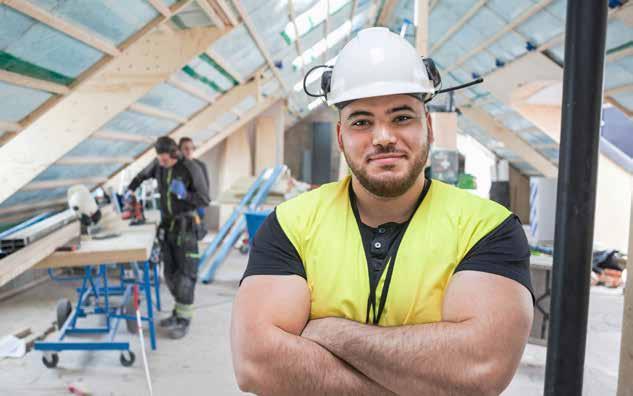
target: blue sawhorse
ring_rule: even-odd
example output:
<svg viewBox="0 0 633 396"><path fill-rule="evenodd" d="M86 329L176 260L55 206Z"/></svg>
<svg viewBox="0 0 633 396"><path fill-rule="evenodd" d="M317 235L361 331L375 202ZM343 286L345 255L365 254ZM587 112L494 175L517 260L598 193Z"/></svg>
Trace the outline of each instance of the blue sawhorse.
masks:
<svg viewBox="0 0 633 396"><path fill-rule="evenodd" d="M59 361L58 352L64 351L93 350L121 350L120 361L123 366L131 366L135 360L135 355L130 349L129 342L115 341L121 319L125 320L129 331L133 332L138 331L132 296L135 284L139 287L139 294L145 297L147 315L140 318L148 324L151 348L156 350L156 335L154 322L152 293L156 300L156 308L160 311L160 284L157 265L152 266L147 260L140 266L135 262L130 264L133 276L127 277L124 264L119 264L118 282L113 285L109 284L106 264L96 266L85 266L83 276L58 277L54 275L52 269L49 269L49 277L58 282L82 280L81 287L77 288L78 300L75 309L71 310L68 302L68 308L58 305L57 313L60 329L57 341L40 341L35 343L34 349L44 351L42 362L49 368L55 368ZM105 325L98 327L79 327L79 319L100 314L105 318ZM74 335L102 335L107 334L106 341L68 341L66 337ZM110 299L114 296L121 296L120 303L116 304Z"/></svg>

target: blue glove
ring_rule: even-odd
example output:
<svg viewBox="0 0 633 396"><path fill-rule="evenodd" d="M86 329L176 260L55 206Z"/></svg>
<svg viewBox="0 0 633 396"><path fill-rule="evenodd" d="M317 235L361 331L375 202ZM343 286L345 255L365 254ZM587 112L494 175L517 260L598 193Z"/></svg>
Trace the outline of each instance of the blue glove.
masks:
<svg viewBox="0 0 633 396"><path fill-rule="evenodd" d="M178 198L178 199L182 200L186 198L187 192L186 188L184 184L181 180L175 179L171 181L170 189L171 193L175 194Z"/></svg>
<svg viewBox="0 0 633 396"><path fill-rule="evenodd" d="M204 207L201 207L196 209L198 215L201 219L204 218L205 214L206 211Z"/></svg>

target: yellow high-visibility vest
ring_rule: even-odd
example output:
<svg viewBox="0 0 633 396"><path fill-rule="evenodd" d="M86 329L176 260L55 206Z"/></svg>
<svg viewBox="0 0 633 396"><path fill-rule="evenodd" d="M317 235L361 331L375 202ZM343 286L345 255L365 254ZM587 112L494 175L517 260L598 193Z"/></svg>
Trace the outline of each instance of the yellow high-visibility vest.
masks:
<svg viewBox="0 0 633 396"><path fill-rule="evenodd" d="M434 179L424 199L414 214L400 244L395 261L393 273L384 308L378 324L382 326L390 326L427 323L440 321L443 297L454 270L473 246L511 215L510 211L498 204L441 182ZM317 189L303 194L278 206L276 212L281 227L297 251L303 263L311 296L310 318L339 317L365 323L368 310L368 296L370 292L368 266L359 228L353 212L348 191L351 177L341 181L324 185ZM387 271L385 269L376 289L376 299L380 301Z"/></svg>

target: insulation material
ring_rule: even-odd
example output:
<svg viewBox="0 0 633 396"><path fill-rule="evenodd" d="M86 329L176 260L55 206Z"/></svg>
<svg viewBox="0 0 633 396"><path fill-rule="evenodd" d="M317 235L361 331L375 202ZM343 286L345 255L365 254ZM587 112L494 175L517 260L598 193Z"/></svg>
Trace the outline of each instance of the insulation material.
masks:
<svg viewBox="0 0 633 396"><path fill-rule="evenodd" d="M524 118L518 114L512 111L509 111L496 117L499 121L509 129L516 131L524 129L533 127L533 124L532 124Z"/></svg>
<svg viewBox="0 0 633 396"><path fill-rule="evenodd" d="M528 163L523 161L517 161L512 163L512 165L524 174L526 175L533 176L537 176L541 175L539 171L533 167Z"/></svg>
<svg viewBox="0 0 633 396"><path fill-rule="evenodd" d="M550 13L546 10L542 10L531 17L522 24L517 27L516 30L528 38L536 45L542 44L556 36L564 32L565 26L561 20Z"/></svg>
<svg viewBox="0 0 633 396"><path fill-rule="evenodd" d="M201 55L193 59L183 70L186 74L202 83L207 85L218 93L224 93L231 89L235 85L237 85L237 80L222 68L211 58L206 54L201 54Z"/></svg>
<svg viewBox="0 0 633 396"><path fill-rule="evenodd" d="M111 140L90 138L83 141L69 152L64 158L68 157L87 156L100 156L104 157L125 156L136 157L148 148L151 144L140 142L132 142Z"/></svg>
<svg viewBox="0 0 633 396"><path fill-rule="evenodd" d="M509 32L501 37L501 38L487 48L491 52L501 59L510 60L517 58L527 52L526 44L518 34L514 32Z"/></svg>
<svg viewBox="0 0 633 396"><path fill-rule="evenodd" d="M624 93L619 93L611 96L630 111L633 111L633 93L631 92L625 93L627 92L622 92Z"/></svg>
<svg viewBox="0 0 633 396"><path fill-rule="evenodd" d="M178 122L148 116L130 111L124 111L106 124L100 129L105 130L110 130L127 133L136 134L147 136L161 136L173 130L179 125Z"/></svg>
<svg viewBox="0 0 633 396"><path fill-rule="evenodd" d="M559 150L556 148L544 148L539 150L549 159L554 162L557 162L559 157Z"/></svg>
<svg viewBox="0 0 633 396"><path fill-rule="evenodd" d="M502 146L498 146L493 149L494 152L499 156L507 160L512 162L519 161L521 158L518 156L512 151Z"/></svg>
<svg viewBox="0 0 633 396"><path fill-rule="evenodd" d="M484 6L467 22L462 30L468 32L468 36L463 38L462 44L469 43L469 48L475 48L504 28L506 24L504 20L494 12Z"/></svg>
<svg viewBox="0 0 633 396"><path fill-rule="evenodd" d="M216 130L220 130L220 131L226 128L238 120L238 116L230 112L226 112L215 121L210 127L211 129Z"/></svg>
<svg viewBox="0 0 633 396"><path fill-rule="evenodd" d="M229 33L218 40L213 44L212 49L228 63L233 66L237 73L246 78L254 73L266 63L259 50L251 38L246 29L244 24L241 24Z"/></svg>
<svg viewBox="0 0 633 396"><path fill-rule="evenodd" d="M608 50L622 46L632 41L633 39L633 28L627 25L622 21L618 19L613 19L609 21L607 29L606 48Z"/></svg>
<svg viewBox="0 0 633 396"><path fill-rule="evenodd" d="M262 95L267 97L272 95L276 92L281 88L278 81L276 80L272 80L262 86Z"/></svg>
<svg viewBox="0 0 633 396"><path fill-rule="evenodd" d="M198 90L201 91L212 100L213 100L221 94L218 91L214 89L208 84L204 82L199 79L191 77L190 75L181 70L180 70L172 75L172 78L177 80Z"/></svg>
<svg viewBox="0 0 633 396"><path fill-rule="evenodd" d="M515 19L529 8L535 3L530 0L514 0L510 1L506 0L489 0L486 6L493 10L497 15L505 20L505 22L510 22Z"/></svg>
<svg viewBox="0 0 633 396"><path fill-rule="evenodd" d="M193 1L175 16L172 18L172 22L182 29L186 29L191 28L209 26L215 26L208 16L200 7L197 2Z"/></svg>
<svg viewBox="0 0 633 396"><path fill-rule="evenodd" d="M51 166L35 178L34 181L44 181L60 179L69 179L93 177L109 176L122 166L122 164L111 164L85 164L80 166L72 165L62 165L56 164Z"/></svg>
<svg viewBox="0 0 633 396"><path fill-rule="evenodd" d="M564 62L564 43L562 43L558 45L549 49L548 52L551 56L552 54L554 58L558 63L563 64Z"/></svg>
<svg viewBox="0 0 633 396"><path fill-rule="evenodd" d="M471 57L471 58L461 66L472 73L476 73L480 75L485 75L490 72L496 67L495 62L495 58L486 51L485 50L480 52L476 55Z"/></svg>
<svg viewBox="0 0 633 396"><path fill-rule="evenodd" d="M607 63L604 70L605 81L604 88L608 89L616 87L627 84L631 84L633 81L633 69L629 68L629 69L626 68L627 62L620 63L619 60L615 62Z"/></svg>
<svg viewBox="0 0 633 396"><path fill-rule="evenodd" d="M545 145L556 144L554 140L544 133L537 129L530 129L528 130L524 130L517 132L517 135L525 141L532 146L541 146Z"/></svg>
<svg viewBox="0 0 633 396"><path fill-rule="evenodd" d="M433 54L433 58L440 67L445 68L455 64L458 59L468 52L468 49L463 48L455 43L453 40L449 40L446 44L441 47Z"/></svg>
<svg viewBox="0 0 633 396"><path fill-rule="evenodd" d="M290 44L285 42L280 34L290 22L288 15L288 4L287 0L281 0L275 1L265 7L260 8L250 14L251 21L258 35L263 42L266 48L273 58L273 62L277 60L273 57Z"/></svg>
<svg viewBox="0 0 633 396"><path fill-rule="evenodd" d="M233 110L239 114L244 114L255 106L257 102L255 97L253 96L249 96L243 100L235 106L234 106Z"/></svg>
<svg viewBox="0 0 633 396"><path fill-rule="evenodd" d="M40 23L35 23L26 33L17 40L11 43L4 51L19 59L71 78L76 77L98 61L102 56L101 52L60 32Z"/></svg>
<svg viewBox="0 0 633 396"><path fill-rule="evenodd" d="M36 21L4 5L0 4L0 50L4 51L11 44L15 42L23 36L36 22Z"/></svg>
<svg viewBox="0 0 633 396"><path fill-rule="evenodd" d="M46 92L35 90L28 88L5 83L0 81L0 121L18 122L36 109L53 95Z"/></svg>
<svg viewBox="0 0 633 396"><path fill-rule="evenodd" d="M147 1L139 0L115 1L56 0L27 0L39 7L64 20L93 32L116 44L120 44L156 17L158 13Z"/></svg>
<svg viewBox="0 0 633 396"><path fill-rule="evenodd" d="M205 107L207 103L183 91L165 83L161 83L155 87L138 102L174 113L186 118L188 118L193 114Z"/></svg>
<svg viewBox="0 0 633 396"><path fill-rule="evenodd" d="M558 18L564 23L566 19L567 7L567 0L554 0L551 4L546 7L547 11Z"/></svg>
<svg viewBox="0 0 633 396"><path fill-rule="evenodd" d="M28 204L39 202L44 202L59 199L65 197L67 189L67 187L59 187L61 188L48 189L33 191L19 191L0 204L0 208L6 208L17 205Z"/></svg>

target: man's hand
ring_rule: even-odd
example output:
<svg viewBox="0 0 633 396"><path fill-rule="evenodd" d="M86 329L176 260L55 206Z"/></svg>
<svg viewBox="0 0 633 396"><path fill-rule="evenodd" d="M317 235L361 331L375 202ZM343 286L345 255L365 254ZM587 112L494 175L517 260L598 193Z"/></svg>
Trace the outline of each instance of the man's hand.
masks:
<svg viewBox="0 0 633 396"><path fill-rule="evenodd" d="M186 198L187 192L185 184L180 180L179 179L175 179L171 181L170 189L171 193L172 193L177 196L178 199L182 200Z"/></svg>
<svg viewBox="0 0 633 396"><path fill-rule="evenodd" d="M335 338L338 333L345 332L348 327L349 321L342 318L329 317L327 318L316 319L308 321L308 322L301 335L301 336L325 347L330 344L332 339Z"/></svg>

